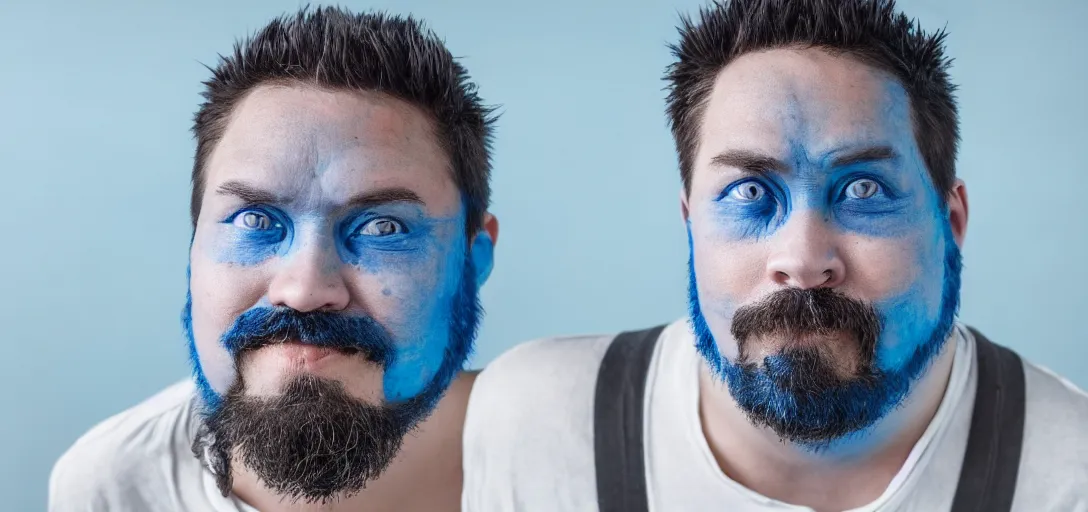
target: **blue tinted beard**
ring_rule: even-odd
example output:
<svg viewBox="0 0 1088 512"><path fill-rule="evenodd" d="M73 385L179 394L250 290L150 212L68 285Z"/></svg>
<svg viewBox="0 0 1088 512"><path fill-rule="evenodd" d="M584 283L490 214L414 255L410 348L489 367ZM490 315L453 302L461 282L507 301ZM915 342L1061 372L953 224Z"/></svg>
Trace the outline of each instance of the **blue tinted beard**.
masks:
<svg viewBox="0 0 1088 512"><path fill-rule="evenodd" d="M945 256L942 301L937 319L931 323L928 332L913 330L917 337L899 340L904 345L919 340L910 355L901 359L902 363L893 367L881 364L874 383L851 381L843 385L814 394L796 395L782 388L779 383L798 371L793 360L785 355L774 355L764 359L763 366L755 369L740 367L722 356L704 317L699 303L689 228L689 317L697 350L706 362L711 372L726 383L734 400L756 423L768 425L786 425L793 431L825 431L830 423L837 422L858 426L837 437L829 439L788 439L794 444L814 452L821 452L829 449L850 451L852 445L872 431L872 427L905 399L914 384L924 373L940 351L953 328L959 302L961 256L952 236L948 222L944 221ZM888 320L905 320L885 318L885 326ZM882 345L878 340L878 351Z"/></svg>
<svg viewBox="0 0 1088 512"><path fill-rule="evenodd" d="M186 301L181 314L182 329L186 340L190 366L199 397L205 410L210 411L217 409L221 401L220 395L214 391L206 377L201 364L192 325L192 300L191 287L187 284ZM191 267L187 267L187 283L191 280Z"/></svg>
<svg viewBox="0 0 1088 512"><path fill-rule="evenodd" d="M416 364L420 362L404 360L401 364L412 363L412 368L404 368L403 372L408 373L414 368L415 380L391 377L391 368L397 368L399 352L394 350L392 359L385 369L385 393L387 402L395 405L400 404L397 410L403 421L417 421L425 416L432 410L471 355L478 325L483 313L478 298L477 274L472 258L466 258L460 275L455 274L459 280L451 303L449 316L437 315L444 320L448 320L446 342L433 350L441 356L435 370L428 372ZM182 327L186 338L193 377L205 411L209 414L221 405L222 396L214 390L207 379L200 362L192 326L192 304L191 291L187 291L186 302L181 315ZM405 391L412 387L411 393Z"/></svg>

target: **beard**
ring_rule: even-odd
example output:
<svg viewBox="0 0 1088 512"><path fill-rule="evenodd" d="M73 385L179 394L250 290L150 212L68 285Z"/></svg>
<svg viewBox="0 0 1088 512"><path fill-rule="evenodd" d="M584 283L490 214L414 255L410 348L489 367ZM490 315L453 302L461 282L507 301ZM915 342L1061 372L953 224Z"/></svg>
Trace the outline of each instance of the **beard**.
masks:
<svg viewBox="0 0 1088 512"><path fill-rule="evenodd" d="M236 459L250 469L269 490L293 502L323 503L357 494L387 469L399 452L404 437L430 414L470 354L482 312L471 259L466 260L458 290L451 303L449 338L442 362L429 382L415 395L402 401L370 404L351 396L338 381L302 374L285 383L280 394L270 397L247 396L241 373L222 397L213 391L200 367L191 325L191 297L182 314L197 386L203 400L202 421L192 445L193 452L214 472L220 492L227 497L233 485L231 468ZM377 322L367 317L349 317L333 313L317 312L302 313L286 308L254 308L242 314L220 340L239 365L242 353L284 340L349 350L386 369L396 358L395 343Z"/></svg>
<svg viewBox="0 0 1088 512"><path fill-rule="evenodd" d="M877 349L885 321L874 306L828 289L785 289L777 291L756 304L739 308L733 316L731 332L738 345L738 358L733 362L722 357L699 304L693 257L689 259L689 317L698 350L714 374L726 383L734 400L754 425L771 429L781 439L818 451L836 441L865 431L903 402L913 385L940 352L953 327L959 300L961 257L950 233L946 233L945 277L939 314L920 339L900 340L915 347L900 367L881 368L877 360ZM804 337L825 337L831 335L854 339L856 346L849 361L838 361L824 345L797 342ZM778 339L786 341L778 351L756 362L751 359L751 345L758 338Z"/></svg>
<svg viewBox="0 0 1088 512"><path fill-rule="evenodd" d="M367 482L377 478L394 459L411 425L401 420L401 413L392 407L371 405L351 397L340 382L301 374L288 382L280 394L274 397L247 397L240 379L229 389L219 407L204 418L200 449L211 459L220 489L226 496L231 487L230 465L235 454L270 490L293 501L323 502L339 494L350 496L363 489Z"/></svg>

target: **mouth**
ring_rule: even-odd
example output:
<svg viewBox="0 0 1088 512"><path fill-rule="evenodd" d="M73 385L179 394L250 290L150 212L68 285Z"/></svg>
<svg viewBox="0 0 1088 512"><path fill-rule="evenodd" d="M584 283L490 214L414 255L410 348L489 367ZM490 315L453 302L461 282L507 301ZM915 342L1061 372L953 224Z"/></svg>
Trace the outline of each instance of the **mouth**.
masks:
<svg viewBox="0 0 1088 512"><path fill-rule="evenodd" d="M262 344L245 351L262 358L267 356L258 356L258 354L267 354L274 357L280 357L292 361L296 364L310 364L336 356L342 358L352 358L365 355L363 351L355 347L329 346L303 342L296 340L288 340Z"/></svg>

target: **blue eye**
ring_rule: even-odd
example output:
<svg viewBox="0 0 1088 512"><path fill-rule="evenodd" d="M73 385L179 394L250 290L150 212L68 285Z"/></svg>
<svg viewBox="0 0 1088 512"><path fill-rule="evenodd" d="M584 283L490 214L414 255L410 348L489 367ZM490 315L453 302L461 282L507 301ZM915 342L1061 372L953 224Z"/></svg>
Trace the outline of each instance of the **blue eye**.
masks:
<svg viewBox="0 0 1088 512"><path fill-rule="evenodd" d="M406 230L403 224L393 219L382 217L373 219L367 222L357 230L355 234L361 236L368 236L381 237L404 233Z"/></svg>
<svg viewBox="0 0 1088 512"><path fill-rule="evenodd" d="M854 181L848 184L844 191L845 196L851 199L866 199L875 195L881 191L881 186L875 181L871 179L863 178Z"/></svg>
<svg viewBox="0 0 1088 512"><path fill-rule="evenodd" d="M274 220L268 215L259 211L250 210L242 212L234 217L232 224L238 227L249 230L262 231L274 228L278 229L283 227L280 223Z"/></svg>
<svg viewBox="0 0 1088 512"><path fill-rule="evenodd" d="M735 186L728 194L735 199L744 202L756 202L763 198L767 192L764 186L754 181L748 181Z"/></svg>

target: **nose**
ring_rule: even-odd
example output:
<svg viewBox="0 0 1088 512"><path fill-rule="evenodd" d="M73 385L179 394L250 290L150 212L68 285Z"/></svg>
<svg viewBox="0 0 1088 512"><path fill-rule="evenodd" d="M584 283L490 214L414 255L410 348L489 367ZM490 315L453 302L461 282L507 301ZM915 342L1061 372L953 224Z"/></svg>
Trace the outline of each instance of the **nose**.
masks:
<svg viewBox="0 0 1088 512"><path fill-rule="evenodd" d="M772 251L768 259L766 271L769 279L780 285L805 289L825 287L832 288L841 284L845 277L845 265L837 249L835 233L821 216L813 212L795 212L791 219L774 235Z"/></svg>
<svg viewBox="0 0 1088 512"><path fill-rule="evenodd" d="M297 246L282 261L280 267L276 270L269 287L268 294L270 303L274 306L288 307L301 312L307 312L320 310L339 311L347 309L350 299L350 295L347 284L341 272L342 263L331 236L318 233L300 234L296 238Z"/></svg>

